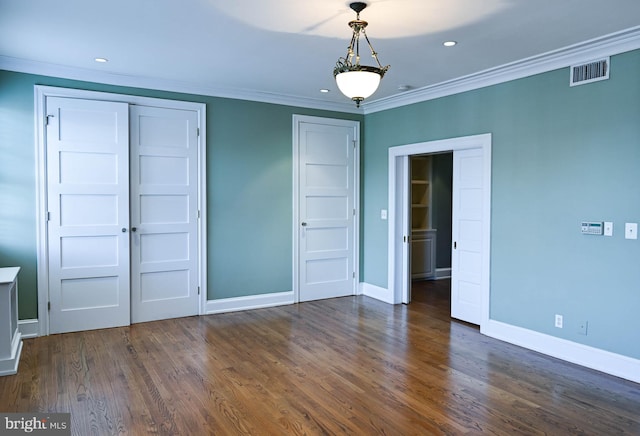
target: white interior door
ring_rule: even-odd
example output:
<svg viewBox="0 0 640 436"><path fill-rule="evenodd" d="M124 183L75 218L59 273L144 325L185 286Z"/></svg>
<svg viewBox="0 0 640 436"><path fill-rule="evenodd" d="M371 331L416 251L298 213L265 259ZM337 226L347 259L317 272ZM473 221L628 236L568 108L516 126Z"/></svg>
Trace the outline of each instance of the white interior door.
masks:
<svg viewBox="0 0 640 436"><path fill-rule="evenodd" d="M48 258L50 315L50 333L56 333L128 325L130 317L129 280L129 252L128 129L128 104L48 97L46 101L47 125L46 129L47 155Z"/></svg>
<svg viewBox="0 0 640 436"><path fill-rule="evenodd" d="M453 236L452 259L452 279L451 316L464 321L480 325L482 317L483 253L483 209L484 189L488 189L483 184L483 149L474 149L454 151L453 162L453 215L452 232Z"/></svg>
<svg viewBox="0 0 640 436"><path fill-rule="evenodd" d="M299 301L306 301L351 295L355 293L354 237L355 217L355 171L354 167L357 142L357 122L334 120L312 122L300 122L297 129L298 167L298 251Z"/></svg>
<svg viewBox="0 0 640 436"><path fill-rule="evenodd" d="M396 160L396 175L399 179L395 180L403 193L396 198L396 210L402 211L396 216L401 224L400 231L402 235L398 235L398 240L401 245L401 256L396 261L399 274L398 279L398 286L407 291L403 294L402 303L407 304L411 302L412 295L411 288L411 266L410 259L412 259L411 248L411 187L410 158L407 156Z"/></svg>
<svg viewBox="0 0 640 436"><path fill-rule="evenodd" d="M195 315L199 312L198 275L198 114L194 111L141 106L131 106L131 225L132 323Z"/></svg>

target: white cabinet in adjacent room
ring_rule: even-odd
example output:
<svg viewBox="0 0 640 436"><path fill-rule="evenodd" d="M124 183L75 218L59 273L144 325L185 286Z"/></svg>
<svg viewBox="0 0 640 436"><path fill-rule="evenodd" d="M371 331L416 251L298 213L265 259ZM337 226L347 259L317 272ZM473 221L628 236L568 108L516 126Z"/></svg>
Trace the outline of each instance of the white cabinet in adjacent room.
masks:
<svg viewBox="0 0 640 436"><path fill-rule="evenodd" d="M435 277L436 273L436 238L437 232L434 228L429 230L415 230L412 232L411 251L411 275L412 279L430 279Z"/></svg>
<svg viewBox="0 0 640 436"><path fill-rule="evenodd" d="M0 376L16 374L17 372L22 346L21 335L18 328L18 297L17 278L20 267L0 268Z"/></svg>
<svg viewBox="0 0 640 436"><path fill-rule="evenodd" d="M432 228L432 156L411 156L411 279L427 279L434 278L436 274L436 230Z"/></svg>
<svg viewBox="0 0 640 436"><path fill-rule="evenodd" d="M425 230L431 228L431 214L432 216L431 204L432 188L431 183L432 179L431 174L432 165L430 156L413 156L411 159L411 226L412 230Z"/></svg>

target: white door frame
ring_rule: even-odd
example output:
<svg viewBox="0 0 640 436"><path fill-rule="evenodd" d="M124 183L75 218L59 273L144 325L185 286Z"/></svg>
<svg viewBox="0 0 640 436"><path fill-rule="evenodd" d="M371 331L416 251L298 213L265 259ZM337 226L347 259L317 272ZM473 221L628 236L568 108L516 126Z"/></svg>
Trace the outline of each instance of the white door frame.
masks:
<svg viewBox="0 0 640 436"><path fill-rule="evenodd" d="M292 226L293 230L293 264L292 287L295 304L300 301L299 265L299 236L300 232L299 203L299 197L300 189L298 181L299 181L299 125L305 123L327 124L352 127L355 122L356 132L356 143L354 157L354 179L353 184L354 206L355 210L353 235L354 241L354 257L353 261L355 272L355 276L353 294L357 295L360 274L359 261L359 245L360 197L360 123L357 121L300 115L293 114L293 136L292 140L293 152L293 220Z"/></svg>
<svg viewBox="0 0 640 436"><path fill-rule="evenodd" d="M488 325L490 302L490 268L491 194L491 148L492 140L491 133L471 136L404 145L389 148L388 182L389 186L388 199L389 214L388 233L388 290L393 304L405 303L409 301L410 295L410 288L408 244L405 239L410 233L408 214L409 210L409 194L408 190L409 170L409 157L413 155L446 152L468 149L481 149L483 153L483 177L487 182L487 188L483 192L483 208L482 253L483 257L481 290L482 306L481 330Z"/></svg>
<svg viewBox="0 0 640 436"><path fill-rule="evenodd" d="M47 216L46 129L46 97L76 98L89 100L110 101L127 103L133 105L152 106L197 111L199 126L198 149L198 207L199 213L198 231L199 275L198 279L200 290L199 314L203 314L206 304L207 294L206 221L206 104L101 92L35 85L34 90L34 103L36 175L36 228L37 262L38 312L38 336L49 335L49 315L48 311L49 291L48 281Z"/></svg>

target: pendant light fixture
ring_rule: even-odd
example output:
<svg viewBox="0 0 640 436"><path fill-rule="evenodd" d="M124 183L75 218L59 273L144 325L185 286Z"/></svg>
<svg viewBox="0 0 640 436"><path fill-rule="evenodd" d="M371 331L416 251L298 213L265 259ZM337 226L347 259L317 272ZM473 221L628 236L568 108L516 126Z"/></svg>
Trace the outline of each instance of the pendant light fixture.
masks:
<svg viewBox="0 0 640 436"><path fill-rule="evenodd" d="M366 8L368 4L361 2L355 2L350 4L350 8L357 13L356 19L347 23L353 32L352 38L346 56L339 58L334 69L334 76L339 89L346 96L356 102L356 106L360 108L360 103L374 93L377 89L382 78L388 69L389 65L383 67L380 63L378 56L367 37L365 29L368 24L365 20L360 20L360 12ZM375 59L377 66L364 66L360 64L360 55L359 51L361 34L363 36L371 52L371 56Z"/></svg>

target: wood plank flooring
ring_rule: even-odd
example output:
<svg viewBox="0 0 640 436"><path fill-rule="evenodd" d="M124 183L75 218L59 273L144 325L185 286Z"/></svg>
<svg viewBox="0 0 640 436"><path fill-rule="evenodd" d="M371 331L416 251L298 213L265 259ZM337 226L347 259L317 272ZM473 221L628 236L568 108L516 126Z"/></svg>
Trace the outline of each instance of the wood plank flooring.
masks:
<svg viewBox="0 0 640 436"><path fill-rule="evenodd" d="M73 435L153 434L172 435L324 435L342 434L365 435L513 434L540 435L640 435L640 385L560 361L479 335L478 328L449 319L448 282L441 281L414 288L414 301L409 305L391 306L366 297L349 297L252 311L152 322L121 328L57 335L26 340L17 376L0 377L0 412L70 412Z"/></svg>

